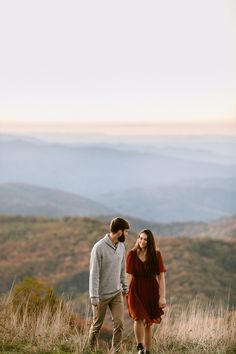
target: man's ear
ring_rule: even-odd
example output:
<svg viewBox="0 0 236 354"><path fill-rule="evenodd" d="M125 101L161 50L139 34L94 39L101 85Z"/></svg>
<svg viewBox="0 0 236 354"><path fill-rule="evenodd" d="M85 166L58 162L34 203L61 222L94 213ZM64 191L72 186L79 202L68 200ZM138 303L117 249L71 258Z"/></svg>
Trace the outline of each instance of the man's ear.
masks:
<svg viewBox="0 0 236 354"><path fill-rule="evenodd" d="M121 236L122 234L122 230L118 230L118 235Z"/></svg>

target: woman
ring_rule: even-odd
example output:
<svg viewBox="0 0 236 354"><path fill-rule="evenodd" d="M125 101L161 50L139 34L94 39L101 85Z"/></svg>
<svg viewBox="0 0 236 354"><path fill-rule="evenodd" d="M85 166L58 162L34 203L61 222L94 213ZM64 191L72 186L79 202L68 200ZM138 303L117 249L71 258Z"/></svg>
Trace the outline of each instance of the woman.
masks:
<svg viewBox="0 0 236 354"><path fill-rule="evenodd" d="M139 354L150 353L151 345L151 325L154 323L161 323L161 317L164 313L162 309L166 306L165 289L165 278L164 273L166 271L160 251L156 250L156 247L154 237L150 230L146 229L140 232L138 239L133 249L128 253L126 263L126 272L132 276L129 287L127 298L128 309L130 317L134 320L134 331L137 344L137 349Z"/></svg>

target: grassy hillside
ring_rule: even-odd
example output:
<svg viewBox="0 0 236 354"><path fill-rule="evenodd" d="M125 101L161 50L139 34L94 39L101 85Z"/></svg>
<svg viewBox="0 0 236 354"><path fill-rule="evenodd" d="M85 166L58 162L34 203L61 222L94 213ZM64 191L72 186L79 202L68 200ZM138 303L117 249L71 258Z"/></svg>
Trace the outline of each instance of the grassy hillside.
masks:
<svg viewBox="0 0 236 354"><path fill-rule="evenodd" d="M108 223L102 220L87 218L75 218L51 219L39 217L13 217L1 216L0 221L0 292L7 292L12 285L13 281L18 282L26 275L44 279L48 284L52 285L60 292L69 293L75 296L85 293L88 288L88 280L89 258L91 247L98 239L108 231ZM187 301L197 294L202 298L219 299L227 302L230 295L230 305L236 305L236 281L235 266L236 244L234 240L223 240L206 238L170 237L159 237L157 239L162 252L168 272L166 273L168 302L174 304ZM132 247L136 239L137 233L131 232L126 243L127 250Z"/></svg>
<svg viewBox="0 0 236 354"><path fill-rule="evenodd" d="M223 300L227 303L227 298L230 298L230 305L236 304L235 289L236 291L236 276L235 272L236 264L236 260L235 256L236 246L235 242L229 242L221 240L215 240L207 238L196 239L180 238L174 240L170 239L161 240L169 272L167 276L167 281L170 299L172 303L186 302L193 296L197 295L202 298Z"/></svg>
<svg viewBox="0 0 236 354"><path fill-rule="evenodd" d="M47 302L39 309L34 306L30 312L25 303L21 312L13 306L16 299L12 293L5 298L0 298L0 307L1 311L0 322L0 352L6 354L20 353L25 354L96 354L87 345L89 327L92 319L88 316L83 320L74 313L70 303L61 299L54 311L49 307ZM205 303L198 301L193 301L178 308L178 314L173 306L168 306L165 310L165 314L160 325L153 326L153 347L152 353L167 354L234 354L236 347L235 337L236 319L236 313L219 304ZM125 326L123 343L120 354L137 354L133 331L130 326ZM111 344L111 333L106 333L106 336L100 336L98 354L111 354L109 348Z"/></svg>

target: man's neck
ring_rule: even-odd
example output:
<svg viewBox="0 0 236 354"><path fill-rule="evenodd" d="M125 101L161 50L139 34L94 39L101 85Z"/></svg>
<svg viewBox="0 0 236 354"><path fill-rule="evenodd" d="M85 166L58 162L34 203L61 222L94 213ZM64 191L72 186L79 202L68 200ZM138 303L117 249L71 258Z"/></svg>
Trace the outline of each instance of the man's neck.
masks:
<svg viewBox="0 0 236 354"><path fill-rule="evenodd" d="M109 237L110 239L113 243L115 246L118 242L118 236L119 238L118 234L110 233L109 232Z"/></svg>

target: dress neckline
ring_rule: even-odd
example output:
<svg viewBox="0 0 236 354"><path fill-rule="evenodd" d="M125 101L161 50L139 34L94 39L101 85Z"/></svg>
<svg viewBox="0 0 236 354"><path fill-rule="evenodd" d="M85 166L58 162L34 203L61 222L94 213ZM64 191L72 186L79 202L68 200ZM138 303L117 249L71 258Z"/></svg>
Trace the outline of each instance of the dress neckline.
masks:
<svg viewBox="0 0 236 354"><path fill-rule="evenodd" d="M144 262L138 255L136 250L136 256L143 264L147 261L145 260Z"/></svg>

